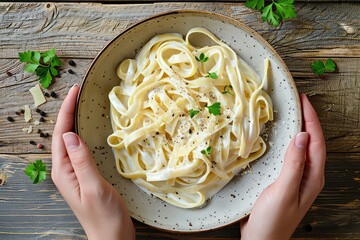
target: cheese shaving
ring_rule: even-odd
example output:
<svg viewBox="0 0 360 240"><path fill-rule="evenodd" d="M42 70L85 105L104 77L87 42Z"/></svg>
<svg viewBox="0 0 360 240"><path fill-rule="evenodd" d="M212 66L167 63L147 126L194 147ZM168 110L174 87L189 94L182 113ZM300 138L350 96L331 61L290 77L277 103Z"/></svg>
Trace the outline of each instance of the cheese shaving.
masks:
<svg viewBox="0 0 360 240"><path fill-rule="evenodd" d="M28 105L25 105L24 107L25 111L24 116L26 122L29 122L32 118L31 111Z"/></svg>
<svg viewBox="0 0 360 240"><path fill-rule="evenodd" d="M35 86L29 89L30 93L31 93L34 100L35 106L37 107L41 105L46 102L46 100L40 87L39 84L36 84Z"/></svg>

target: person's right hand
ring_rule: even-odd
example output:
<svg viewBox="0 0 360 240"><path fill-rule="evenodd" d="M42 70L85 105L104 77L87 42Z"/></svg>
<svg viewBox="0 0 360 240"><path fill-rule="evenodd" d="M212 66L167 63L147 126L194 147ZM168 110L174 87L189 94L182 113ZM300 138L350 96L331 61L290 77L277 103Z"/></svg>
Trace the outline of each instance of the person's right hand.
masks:
<svg viewBox="0 0 360 240"><path fill-rule="evenodd" d="M301 95L301 99L304 121L304 131L297 134L289 145L286 153L283 167L279 178L262 192L255 204L253 209L248 218L241 221L241 240L278 240L289 239L304 216L324 186L324 172L326 153L325 141L318 118L315 111L305 95Z"/></svg>
<svg viewBox="0 0 360 240"><path fill-rule="evenodd" d="M85 143L81 140L79 136L72 132L74 125L74 114L77 95L80 87L75 84L70 90L61 107L53 134L52 145L52 179L59 191L75 214L84 229L88 239L101 240L124 240L135 239L135 231L132 222L125 205L118 191L103 178L99 172L93 159Z"/></svg>

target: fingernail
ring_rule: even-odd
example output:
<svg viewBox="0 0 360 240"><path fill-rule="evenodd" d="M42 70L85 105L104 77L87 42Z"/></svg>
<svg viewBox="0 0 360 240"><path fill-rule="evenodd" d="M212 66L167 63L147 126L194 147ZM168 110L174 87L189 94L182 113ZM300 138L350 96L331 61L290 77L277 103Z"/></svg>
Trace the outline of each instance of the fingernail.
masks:
<svg viewBox="0 0 360 240"><path fill-rule="evenodd" d="M78 138L76 134L72 132L67 132L69 133L64 133L63 135L63 139L67 149L73 149L79 147L79 145L80 143Z"/></svg>
<svg viewBox="0 0 360 240"><path fill-rule="evenodd" d="M308 133L304 132L301 132L296 135L295 144L295 146L300 149L304 149L306 147L308 139Z"/></svg>
<svg viewBox="0 0 360 240"><path fill-rule="evenodd" d="M79 86L76 82L70 89L70 90L77 86Z"/></svg>

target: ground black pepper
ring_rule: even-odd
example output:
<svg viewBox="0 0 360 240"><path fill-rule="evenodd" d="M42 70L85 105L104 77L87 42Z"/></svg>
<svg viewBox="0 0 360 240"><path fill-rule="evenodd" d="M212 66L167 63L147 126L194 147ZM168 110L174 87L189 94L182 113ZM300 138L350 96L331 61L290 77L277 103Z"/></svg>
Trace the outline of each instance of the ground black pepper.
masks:
<svg viewBox="0 0 360 240"><path fill-rule="evenodd" d="M8 71L7 71L6 72L7 76L10 77L14 75L10 72Z"/></svg>
<svg viewBox="0 0 360 240"><path fill-rule="evenodd" d="M22 114L25 112L24 109L20 109L19 112Z"/></svg>
<svg viewBox="0 0 360 240"><path fill-rule="evenodd" d="M46 120L42 117L38 120L41 122L45 122Z"/></svg>
<svg viewBox="0 0 360 240"><path fill-rule="evenodd" d="M41 111L40 114L43 118L44 117L46 116L46 113L43 111Z"/></svg>
<svg viewBox="0 0 360 240"><path fill-rule="evenodd" d="M22 114L19 112L15 112L16 115L20 116Z"/></svg>

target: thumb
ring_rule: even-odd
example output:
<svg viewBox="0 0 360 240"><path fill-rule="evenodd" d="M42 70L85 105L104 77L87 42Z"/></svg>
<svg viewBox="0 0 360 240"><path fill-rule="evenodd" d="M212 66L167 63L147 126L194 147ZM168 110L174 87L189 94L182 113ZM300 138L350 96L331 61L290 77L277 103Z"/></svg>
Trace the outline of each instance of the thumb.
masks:
<svg viewBox="0 0 360 240"><path fill-rule="evenodd" d="M288 194L298 194L301 182L306 161L306 151L308 139L308 133L304 132L299 132L293 139L289 145L287 150L285 156L284 164L281 172L276 184L280 185L283 190Z"/></svg>
<svg viewBox="0 0 360 240"><path fill-rule="evenodd" d="M88 186L94 186L94 184L99 183L99 179L101 179L101 176L91 155L87 147L83 141L82 141L78 135L72 132L68 132L63 134L63 138L68 155L76 176L79 182L80 188Z"/></svg>

